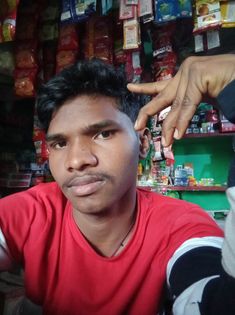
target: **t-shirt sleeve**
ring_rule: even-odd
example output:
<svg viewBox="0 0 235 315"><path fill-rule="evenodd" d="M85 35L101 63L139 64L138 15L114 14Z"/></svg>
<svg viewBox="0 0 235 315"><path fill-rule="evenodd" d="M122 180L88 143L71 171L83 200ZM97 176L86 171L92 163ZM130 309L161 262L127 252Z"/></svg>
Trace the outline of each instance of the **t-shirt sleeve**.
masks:
<svg viewBox="0 0 235 315"><path fill-rule="evenodd" d="M189 204L189 208L185 211L183 215L179 216L172 225L171 230L171 240L175 245L176 249L170 258L167 265L167 284L173 303L173 314L186 315L193 314L197 315L208 314L215 314L208 311L208 307L206 303L211 298L206 297L205 293L210 291L207 290L208 285L217 280L222 275L221 254L221 249L223 241L223 232L218 226L212 217L211 217L203 210L196 206ZM182 239L184 243L180 243Z"/></svg>
<svg viewBox="0 0 235 315"><path fill-rule="evenodd" d="M225 116L230 122L235 123L235 107L234 103L235 97L235 80L234 80L228 84L219 94L217 98L217 102L220 109Z"/></svg>
<svg viewBox="0 0 235 315"><path fill-rule="evenodd" d="M24 251L24 247L29 235L32 223L35 220L37 207L36 206L36 195L32 191L23 192L14 194L1 199L0 200L0 226L3 236L4 236L9 253L15 262L18 263L23 264ZM39 233L40 236L40 230Z"/></svg>
<svg viewBox="0 0 235 315"><path fill-rule="evenodd" d="M167 259L169 260L176 250L186 241L194 238L211 237L223 237L223 232L212 217L204 210L198 206L190 203L183 204L184 209L180 209L183 211L175 211L173 219L170 219L168 230L169 229L168 236L169 234L168 247L168 255Z"/></svg>

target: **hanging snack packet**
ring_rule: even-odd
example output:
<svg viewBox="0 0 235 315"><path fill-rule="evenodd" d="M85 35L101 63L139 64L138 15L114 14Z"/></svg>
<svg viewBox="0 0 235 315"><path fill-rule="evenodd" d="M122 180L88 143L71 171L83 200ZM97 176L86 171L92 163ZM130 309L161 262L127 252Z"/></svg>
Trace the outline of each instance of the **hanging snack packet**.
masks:
<svg viewBox="0 0 235 315"><path fill-rule="evenodd" d="M90 59L94 57L101 58L109 63L113 63L113 39L112 22L109 16L92 16L89 20L86 26L85 56L86 58Z"/></svg>
<svg viewBox="0 0 235 315"><path fill-rule="evenodd" d="M62 25L60 26L58 44L58 50L78 50L79 46L78 41L78 36L76 26L75 24L65 24L67 25Z"/></svg>
<svg viewBox="0 0 235 315"><path fill-rule="evenodd" d="M232 1L224 1L220 2L221 8L222 23L222 27L225 28L235 27L235 2L234 0Z"/></svg>
<svg viewBox="0 0 235 315"><path fill-rule="evenodd" d="M56 58L56 73L58 73L65 68L75 63L77 59L77 51L69 50L62 50L58 52Z"/></svg>
<svg viewBox="0 0 235 315"><path fill-rule="evenodd" d="M174 20L178 17L178 10L177 1L173 0L155 0L155 20L157 23L168 22Z"/></svg>
<svg viewBox="0 0 235 315"><path fill-rule="evenodd" d="M133 5L127 5L125 0L120 0L119 15L119 19L121 20L125 20L134 18L134 14L135 6Z"/></svg>
<svg viewBox="0 0 235 315"><path fill-rule="evenodd" d="M216 0L212 2L209 0L196 0L195 6L194 23L194 28L193 33L199 33L210 30L219 28L222 24L221 17L220 4L219 0Z"/></svg>
<svg viewBox="0 0 235 315"><path fill-rule="evenodd" d="M72 22L72 15L71 11L70 0L62 0L61 3L61 14L60 19L61 23Z"/></svg>
<svg viewBox="0 0 235 315"><path fill-rule="evenodd" d="M138 49L141 43L140 30L140 26L139 21L137 15L137 8L138 7L134 6L134 18L126 20L124 20L123 27L124 40L123 45L123 49Z"/></svg>
<svg viewBox="0 0 235 315"><path fill-rule="evenodd" d="M26 69L37 68L37 52L38 48L37 45L37 41L33 40L34 41L25 41L17 42L15 55L16 63L16 67L20 69Z"/></svg>
<svg viewBox="0 0 235 315"><path fill-rule="evenodd" d="M108 16L102 16L104 17L96 18L94 22L93 44L94 56L103 60L109 63L113 63L113 45L112 26L112 22Z"/></svg>
<svg viewBox="0 0 235 315"><path fill-rule="evenodd" d="M161 81L170 79L174 76L175 70L175 63L170 63L166 61L161 61L159 62L155 62L153 66L154 76L154 80L157 81Z"/></svg>
<svg viewBox="0 0 235 315"><path fill-rule="evenodd" d="M15 40L16 23L17 9L19 1L19 0L8 1L4 0L0 0L0 43L3 42L7 42Z"/></svg>
<svg viewBox="0 0 235 315"><path fill-rule="evenodd" d="M154 149L152 157L153 162L154 161L160 161L168 159L173 160L174 160L174 155L172 149L172 145L171 145L167 147L163 147L161 143L162 131L162 124L163 122L170 110L170 107L168 107L164 109L158 114L157 114L150 119L150 129L153 139Z"/></svg>
<svg viewBox="0 0 235 315"><path fill-rule="evenodd" d="M163 147L161 143L161 136L159 137L153 137L153 142L155 151L154 152L152 159L154 161L160 161L168 159L173 160L174 160L174 155L172 149L172 145L171 145L167 147Z"/></svg>
<svg viewBox="0 0 235 315"><path fill-rule="evenodd" d="M176 60L176 55L173 49L172 42L172 38L174 31L174 23L170 25L165 25L157 28L153 30L152 38L153 42L153 62L152 66L153 70L153 77L154 81L159 81L166 80L172 78L175 72Z"/></svg>
<svg viewBox="0 0 235 315"><path fill-rule="evenodd" d="M96 10L96 1L88 0L70 0L70 8L73 22L81 22L87 20L91 14L93 14Z"/></svg>
<svg viewBox="0 0 235 315"><path fill-rule="evenodd" d="M35 96L36 86L35 88L36 83L37 69L33 68L34 69L16 69L14 74L15 82L14 91L15 89L15 95L19 97L33 97Z"/></svg>
<svg viewBox="0 0 235 315"><path fill-rule="evenodd" d="M153 9L152 0L139 0L138 5L138 17L141 17L144 24L145 23L152 21L154 19L153 14Z"/></svg>
<svg viewBox="0 0 235 315"><path fill-rule="evenodd" d="M178 15L180 18L191 17L192 15L192 5L190 0L178 0Z"/></svg>
<svg viewBox="0 0 235 315"><path fill-rule="evenodd" d="M2 31L3 41L6 42L12 41L15 39L16 25L16 9L15 12L14 12L9 15L3 20L2 27Z"/></svg>
<svg viewBox="0 0 235 315"><path fill-rule="evenodd" d="M78 39L77 29L75 24L64 24L66 25L61 25L59 36L58 45L58 49L56 57L56 73L58 73L63 69L73 64L77 59L79 46Z"/></svg>
<svg viewBox="0 0 235 315"><path fill-rule="evenodd" d="M39 165L43 164L48 158L48 155L46 141L45 132L41 129L36 126L34 126L33 133L33 140L35 148L37 165L38 163Z"/></svg>

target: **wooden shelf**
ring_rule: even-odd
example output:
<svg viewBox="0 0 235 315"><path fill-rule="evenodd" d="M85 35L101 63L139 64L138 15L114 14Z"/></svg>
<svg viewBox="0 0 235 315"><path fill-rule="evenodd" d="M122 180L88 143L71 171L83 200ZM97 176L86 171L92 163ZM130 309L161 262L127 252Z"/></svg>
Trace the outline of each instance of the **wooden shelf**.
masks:
<svg viewBox="0 0 235 315"><path fill-rule="evenodd" d="M226 188L226 186L168 186L162 186L158 185L160 186L138 186L138 187L151 190L158 190L177 191L182 191L180 192L189 191L196 191L215 192L225 192Z"/></svg>
<svg viewBox="0 0 235 315"><path fill-rule="evenodd" d="M216 133L192 133L186 134L183 136L183 140L185 138L201 138L218 137L231 136L235 136L235 132L228 132L224 133L218 132L214 132Z"/></svg>
<svg viewBox="0 0 235 315"><path fill-rule="evenodd" d="M224 191L226 190L226 186L167 186L167 190L182 191Z"/></svg>

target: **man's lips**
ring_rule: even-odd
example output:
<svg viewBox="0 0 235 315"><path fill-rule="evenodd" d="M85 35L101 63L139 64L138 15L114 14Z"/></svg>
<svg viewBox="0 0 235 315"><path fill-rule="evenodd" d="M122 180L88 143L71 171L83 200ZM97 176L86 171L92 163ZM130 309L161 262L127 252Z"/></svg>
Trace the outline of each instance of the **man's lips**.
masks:
<svg viewBox="0 0 235 315"><path fill-rule="evenodd" d="M70 181L69 182L67 186L70 192L71 190L72 194L80 197L89 195L94 193L104 185L106 181L104 177L96 175L85 175L83 176L78 176L74 178Z"/></svg>

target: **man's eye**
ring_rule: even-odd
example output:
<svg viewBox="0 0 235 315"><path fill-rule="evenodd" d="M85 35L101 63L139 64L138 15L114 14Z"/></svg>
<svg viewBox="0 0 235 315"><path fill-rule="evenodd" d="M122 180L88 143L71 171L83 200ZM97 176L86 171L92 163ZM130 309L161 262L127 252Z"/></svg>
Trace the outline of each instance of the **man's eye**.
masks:
<svg viewBox="0 0 235 315"><path fill-rule="evenodd" d="M56 141L58 142L54 142L50 144L49 143L49 147L53 149L58 149L56 150L64 148L66 145L66 141Z"/></svg>
<svg viewBox="0 0 235 315"><path fill-rule="evenodd" d="M100 132L97 136L98 139L107 139L111 137L114 133L116 131L112 130L108 130Z"/></svg>

